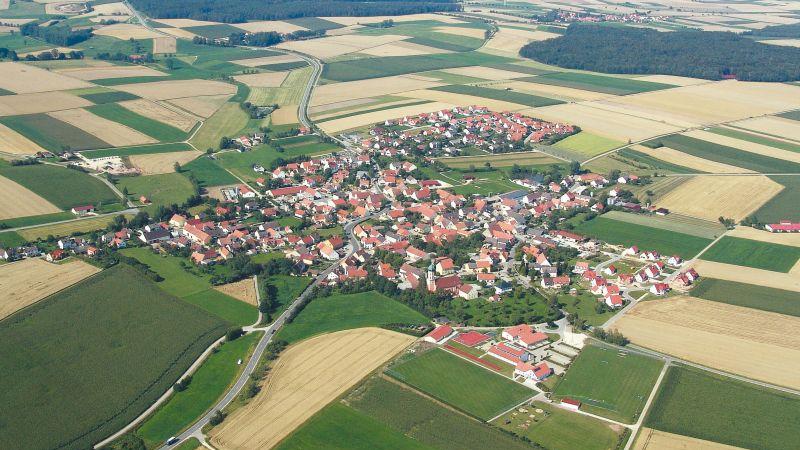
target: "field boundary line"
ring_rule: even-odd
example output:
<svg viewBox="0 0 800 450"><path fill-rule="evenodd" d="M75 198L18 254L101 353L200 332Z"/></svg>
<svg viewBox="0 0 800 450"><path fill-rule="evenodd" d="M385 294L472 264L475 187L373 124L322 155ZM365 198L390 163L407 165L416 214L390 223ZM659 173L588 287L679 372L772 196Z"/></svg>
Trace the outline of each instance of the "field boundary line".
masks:
<svg viewBox="0 0 800 450"><path fill-rule="evenodd" d="M537 394L529 398L510 408L502 412L496 416L488 420L487 419L487 423L490 423L495 420L513 410L527 403L531 402L536 398L543 395L542 391L537 393Z"/></svg>

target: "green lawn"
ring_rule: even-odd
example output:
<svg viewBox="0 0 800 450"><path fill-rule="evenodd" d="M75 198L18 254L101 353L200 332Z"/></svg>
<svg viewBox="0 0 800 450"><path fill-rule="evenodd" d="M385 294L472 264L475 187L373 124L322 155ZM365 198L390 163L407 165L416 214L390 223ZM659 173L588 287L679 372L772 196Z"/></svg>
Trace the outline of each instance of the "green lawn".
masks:
<svg viewBox="0 0 800 450"><path fill-rule="evenodd" d="M633 423L637 420L663 365L662 361L652 358L603 346L590 345L585 347L574 361L556 388L553 397L557 399L568 397L581 401L583 410L626 423Z"/></svg>
<svg viewBox="0 0 800 450"><path fill-rule="evenodd" d="M800 204L800 177L796 176L785 175L783 176L770 176L769 178L778 183L784 186L784 189L759 208L754 214L759 220L765 223L775 223L781 220L786 219L795 221L800 220L800 209L796 205Z"/></svg>
<svg viewBox="0 0 800 450"><path fill-rule="evenodd" d="M139 202L139 196L144 195L152 201L152 205L146 209L153 210L160 205L168 206L172 204L182 204L195 193L191 183L183 174L173 173L119 178L117 185L118 189L122 190L127 187L128 194L134 202Z"/></svg>
<svg viewBox="0 0 800 450"><path fill-rule="evenodd" d="M289 304L299 296L312 281L311 277L301 277L285 275L272 275L266 280L277 289L276 304L274 308L269 312L272 316L283 312ZM264 294L262 292L262 299Z"/></svg>
<svg viewBox="0 0 800 450"><path fill-rule="evenodd" d="M376 292L366 292L354 294L339 294L328 297L317 298L311 301L295 319L280 330L278 337L289 342L295 342L319 334L342 330L382 325L392 323L422 324L430 322L426 317L401 303Z"/></svg>
<svg viewBox="0 0 800 450"><path fill-rule="evenodd" d="M800 293L796 292L748 284L711 278L702 278L698 284L691 290L691 295L699 298L745 307L800 317Z"/></svg>
<svg viewBox="0 0 800 450"><path fill-rule="evenodd" d="M495 428L471 419L459 413L452 411L413 391L379 377L373 377L363 385L353 390L345 399L347 405L424 444L442 450L482 449L532 450L526 443Z"/></svg>
<svg viewBox="0 0 800 450"><path fill-rule="evenodd" d="M477 86L456 84L456 85L441 86L432 88L432 90L468 95L509 102L534 107L547 106L565 103L563 101L531 94L524 93L511 90L495 89Z"/></svg>
<svg viewBox="0 0 800 450"><path fill-rule="evenodd" d="M30 114L26 115L8 116L0 118L0 123L16 131L51 152L60 153L65 149L82 150L112 147L112 145L72 125L54 118L46 114Z"/></svg>
<svg viewBox="0 0 800 450"><path fill-rule="evenodd" d="M158 121L143 116L115 103L106 103L95 105L85 109L96 115L127 126L162 142L174 142L183 140L187 137L187 133L179 129Z"/></svg>
<svg viewBox="0 0 800 450"><path fill-rule="evenodd" d="M150 446L160 444L170 437L176 435L207 411L226 391L240 373L244 365L236 364L239 359L246 360L247 356L258 341L263 333L252 333L231 342L226 342L221 345L218 352L211 354L195 373L187 389L176 393L137 429L136 434L140 437Z"/></svg>
<svg viewBox="0 0 800 450"><path fill-rule="evenodd" d="M558 148L569 150L577 153L586 159L619 147L625 143L618 141L583 131L579 133L568 137L557 142L554 146Z"/></svg>
<svg viewBox="0 0 800 450"><path fill-rule="evenodd" d="M419 355L415 355L387 369L387 374L439 400L480 419L487 420L533 396L534 391L478 365L465 361L459 357L439 349L435 349Z"/></svg>
<svg viewBox="0 0 800 450"><path fill-rule="evenodd" d="M229 324L164 292L133 268L122 264L89 278L0 322L0 389L3 393L3 407L0 411L0 448L19 448L21 441L29 448L87 448L124 426L146 409L168 389L206 347L223 334Z"/></svg>
<svg viewBox="0 0 800 450"><path fill-rule="evenodd" d="M570 72L554 72L524 79L530 82L555 85L617 95L625 95L671 88L676 86L667 84L643 81L630 78L615 77L584 73Z"/></svg>
<svg viewBox="0 0 800 450"><path fill-rule="evenodd" d="M509 192L521 188L521 186L507 180L481 180L471 182L470 184L460 185L450 188L453 193L468 196L475 194L487 196Z"/></svg>
<svg viewBox="0 0 800 450"><path fill-rule="evenodd" d="M194 149L186 143L162 143L160 144L153 144L137 146L112 148L107 149L83 151L80 153L89 158L98 158L112 156L127 156L145 154L165 153L172 152L189 151Z"/></svg>
<svg viewBox="0 0 800 450"><path fill-rule="evenodd" d="M312 450L317 449L340 450L434 450L433 448L422 444L413 439L407 437L372 418L340 403L336 402L329 405L316 414L274 449L279 450Z"/></svg>
<svg viewBox="0 0 800 450"><path fill-rule="evenodd" d="M527 414L507 414L494 421L495 426L538 443L548 450L616 450L620 435L607 424L595 419L563 410L543 402L537 402L526 408ZM527 421L531 421L527 427L522 427ZM533 420L528 416L534 415Z"/></svg>
<svg viewBox="0 0 800 450"><path fill-rule="evenodd" d="M800 423L800 397L771 390L729 378L685 367L671 367L668 371L645 421L645 426L668 432L755 450L795 450L800 439L800 427L794 425Z"/></svg>
<svg viewBox="0 0 800 450"><path fill-rule="evenodd" d="M187 176L191 172L199 182L201 186L205 187L220 186L240 183L241 182L228 172L215 161L207 157L200 157L181 167L183 171Z"/></svg>
<svg viewBox="0 0 800 450"><path fill-rule="evenodd" d="M119 202L119 198L105 183L94 177L80 171L52 165L40 164L36 165L4 167L0 168L0 175L10 179L38 194L58 207L67 210L74 206L90 204Z"/></svg>
<svg viewBox="0 0 800 450"><path fill-rule="evenodd" d="M302 155L313 155L317 154L328 153L339 150L339 147L329 144L315 142L299 145L285 146L283 152L278 152L272 145L260 145L255 147L251 150L243 153L235 152L228 152L218 155L219 164L245 180L251 180L263 176L252 170L253 164L259 164L268 168L272 162L280 158L287 159Z"/></svg>
<svg viewBox="0 0 800 450"><path fill-rule="evenodd" d="M713 241L711 239L699 237L641 225L629 223L607 218L601 216L585 222L575 227L574 232L589 236L614 244L629 246L636 245L642 250L654 250L664 255L679 255L685 259L691 258Z"/></svg>
<svg viewBox="0 0 800 450"><path fill-rule="evenodd" d="M725 236L703 254L701 258L705 260L737 265L779 272L788 273L800 258L800 248L796 247L733 237Z"/></svg>

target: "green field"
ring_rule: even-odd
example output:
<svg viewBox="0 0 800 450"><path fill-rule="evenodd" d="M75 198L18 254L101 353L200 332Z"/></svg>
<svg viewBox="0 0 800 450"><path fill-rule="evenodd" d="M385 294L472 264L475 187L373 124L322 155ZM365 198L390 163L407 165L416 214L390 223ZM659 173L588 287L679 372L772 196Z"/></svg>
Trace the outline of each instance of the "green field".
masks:
<svg viewBox="0 0 800 450"><path fill-rule="evenodd" d="M543 402L537 402L526 408L529 414L507 414L494 421L495 425L509 432L526 438L543 446L549 450L616 450L620 437L617 432L608 425L598 420L563 410ZM530 420L530 413L535 416L536 421L526 428L519 426ZM535 412L538 408L542 413Z"/></svg>
<svg viewBox="0 0 800 450"><path fill-rule="evenodd" d="M404 22L396 23L391 27L387 28L377 27L365 27L358 30L357 34L374 36L381 35L401 35L412 37L404 41L416 44L454 52L466 52L478 49L484 44L484 39L460 34L447 33L436 30L437 27L448 27L450 26L437 21L423 20L425 21ZM480 22L472 22L470 23L461 23L457 25L471 28L488 29L487 25Z"/></svg>
<svg viewBox="0 0 800 450"><path fill-rule="evenodd" d="M800 208L796 208L800 201L800 177L787 175L781 176L770 176L769 178L778 183L784 186L784 189L758 209L754 214L759 220L765 223L776 223L784 219L797 221L800 220Z"/></svg>
<svg viewBox="0 0 800 450"><path fill-rule="evenodd" d="M183 172L186 176L190 173L196 178L202 187L220 186L241 183L236 178L219 165L216 161L206 157L200 157L181 167Z"/></svg>
<svg viewBox="0 0 800 450"><path fill-rule="evenodd" d="M191 146L185 143L165 143L160 144L155 144L127 147L122 147L97 150L83 151L80 153L89 158L98 158L112 156L128 156L135 155L186 151L194 150Z"/></svg>
<svg viewBox="0 0 800 450"><path fill-rule="evenodd" d="M693 257L713 241L711 239L699 237L657 228L619 221L601 216L582 223L572 230L577 233L593 237L612 244L627 246L637 245L641 250L654 250L664 255L678 255L686 259Z"/></svg>
<svg viewBox="0 0 800 450"><path fill-rule="evenodd" d="M369 58L335 62L324 65L323 78L334 81L351 81L442 69L468 66L510 62L510 59L479 52L465 52L414 56L400 56L376 58Z"/></svg>
<svg viewBox="0 0 800 450"><path fill-rule="evenodd" d="M794 425L800 422L800 397L794 396L725 377L684 367L670 367L646 418L645 426L668 432L755 450L795 450L800 439L800 427Z"/></svg>
<svg viewBox="0 0 800 450"><path fill-rule="evenodd" d="M597 309L598 297L588 291L583 291L574 296L570 294L558 294L559 303L563 305L562 307L568 314L577 314L579 318L585 320L588 325L595 326L600 326L617 313L613 310L609 310L599 313Z"/></svg>
<svg viewBox="0 0 800 450"><path fill-rule="evenodd" d="M345 26L338 23L316 17L300 17L284 20L287 22L313 31L322 30L329 30L341 28Z"/></svg>
<svg viewBox="0 0 800 450"><path fill-rule="evenodd" d="M800 110L792 110L794 111L790 111L779 114L777 114L777 116L792 120L799 121L800 121Z"/></svg>
<svg viewBox="0 0 800 450"><path fill-rule="evenodd" d="M409 389L379 377L373 377L363 385L356 388L344 399L348 406L379 421L393 429L426 445L442 450L480 449L532 450L527 444L503 432L443 407L435 402L420 395Z"/></svg>
<svg viewBox="0 0 800 450"><path fill-rule="evenodd" d="M259 164L267 168L271 163L279 158L287 159L302 155L307 155L311 156L338 151L340 147L330 144L314 142L300 145L286 145L283 152L278 152L272 145L260 145L255 147L251 150L243 153L235 152L228 152L218 155L219 164L241 178L250 181L254 180L262 175L252 170L253 164Z"/></svg>
<svg viewBox="0 0 800 450"><path fill-rule="evenodd" d="M702 278L698 284L690 291L692 296L708 300L772 312L800 317L800 293L796 292L748 284L711 278Z"/></svg>
<svg viewBox="0 0 800 450"><path fill-rule="evenodd" d="M110 144L97 138L74 126L45 114L31 114L27 115L9 116L0 118L0 123L16 131L51 152L60 153L65 149L82 150L112 147Z"/></svg>
<svg viewBox="0 0 800 450"><path fill-rule="evenodd" d="M279 63L262 65L257 67L270 71L287 71L296 69L304 67L308 65L305 61L291 61L293 62Z"/></svg>
<svg viewBox="0 0 800 450"><path fill-rule="evenodd" d="M209 148L219 149L220 139L224 136L233 137L247 125L249 116L245 113L237 103L228 102L223 105L209 118L192 138L191 143L197 148L203 151Z"/></svg>
<svg viewBox="0 0 800 450"><path fill-rule="evenodd" d="M211 354L208 358L192 376L191 382L186 390L176 393L137 429L136 434L151 446L162 443L168 438L177 434L208 410L225 392L239 374L244 366L236 364L239 359L245 360L263 333L252 333L231 342L226 342L221 345L218 352Z"/></svg>
<svg viewBox="0 0 800 450"><path fill-rule="evenodd" d="M120 91L107 91L109 92L104 92L81 94L79 96L96 104L105 104L138 99L139 97L131 93Z"/></svg>
<svg viewBox="0 0 800 450"><path fill-rule="evenodd" d="M554 147L561 149L565 149L577 153L584 160L589 158L606 152L624 145L624 142L617 141L584 131L568 137L557 142Z"/></svg>
<svg viewBox="0 0 800 450"><path fill-rule="evenodd" d="M204 25L185 28L187 31L211 39L223 38L235 33L243 33L243 30L227 24L216 24L212 25Z"/></svg>
<svg viewBox="0 0 800 450"><path fill-rule="evenodd" d="M87 233L93 231L106 229L108 225L112 222L114 216L102 216L98 217L94 217L54 224L48 224L24 229L16 232L28 241L41 240L47 239L51 235L55 237L71 236L76 233ZM134 217L130 213L124 216L128 219Z"/></svg>
<svg viewBox="0 0 800 450"><path fill-rule="evenodd" d="M721 127L714 127L709 129L710 132L721 135L769 146L789 151L800 152L800 144L794 144L781 140L775 139L765 136L729 128Z"/></svg>
<svg viewBox="0 0 800 450"><path fill-rule="evenodd" d="M209 280L211 275L201 272L187 259L171 256L162 256L154 254L149 248L128 248L121 252L126 255L137 259L165 279L157 284L165 291L199 307L231 323L238 325L249 325L255 322L258 317L257 309L253 306L232 298L211 288Z"/></svg>
<svg viewBox="0 0 800 450"><path fill-rule="evenodd" d="M435 450L412 439L368 416L337 402L329 405L316 414L274 449L279 450L309 450L318 449L341 450Z"/></svg>
<svg viewBox="0 0 800 450"><path fill-rule="evenodd" d="M399 104L391 103L387 105L366 109L361 109L332 116L327 116L318 122L322 122L321 123L334 120L380 111L397 108L400 106L411 106L432 103L428 100L418 100L414 101L408 101L408 103Z"/></svg>
<svg viewBox="0 0 800 450"><path fill-rule="evenodd" d="M547 106L565 103L563 101L531 94L508 90L495 89L477 86L467 85L450 85L431 88L433 90L474 96L503 101L534 107Z"/></svg>
<svg viewBox="0 0 800 450"><path fill-rule="evenodd" d="M796 247L746 239L725 236L703 254L701 258L705 260L749 267L778 272L788 273L800 258L800 248Z"/></svg>
<svg viewBox="0 0 800 450"><path fill-rule="evenodd" d="M4 232L0 232L0 248L10 248L20 246L26 244L27 240L19 234L13 231L6 231Z"/></svg>
<svg viewBox="0 0 800 450"><path fill-rule="evenodd" d="M643 165L656 171L668 172L681 174L694 173L703 173L703 172L657 159L649 155L629 148L625 148L616 153L621 157L630 160L639 165Z"/></svg>
<svg viewBox="0 0 800 450"><path fill-rule="evenodd" d="M274 275L267 278L267 282L273 285L277 289L277 293L275 301L276 305L270 312L271 315L276 315L282 313L305 289L311 282L311 278L303 276ZM264 295L262 291L262 299ZM253 262L256 262L255 257Z"/></svg>
<svg viewBox="0 0 800 450"><path fill-rule="evenodd" d="M0 411L0 448L18 448L22 441L27 448L87 448L124 426L148 407L170 387L203 350L226 331L228 324L162 291L153 283L128 266L121 265L87 279L0 322L0 389L3 393L3 407ZM81 414L67 414L78 410Z"/></svg>
<svg viewBox="0 0 800 450"><path fill-rule="evenodd" d="M585 347L573 362L553 393L553 397L558 399L569 397L582 402L582 410L627 423L634 423L638 418L662 368L663 362L653 358L604 346L590 345Z"/></svg>
<svg viewBox="0 0 800 450"><path fill-rule="evenodd" d="M424 324L430 322L426 317L401 303L376 292L366 292L354 294L340 294L314 299L295 319L280 330L278 337L289 342L295 342L319 334L348 329L379 326L391 323Z"/></svg>
<svg viewBox="0 0 800 450"><path fill-rule="evenodd" d="M115 103L106 103L85 108L92 113L115 122L120 123L162 142L173 142L180 141L186 138L187 133L179 129L158 121L142 116Z"/></svg>
<svg viewBox="0 0 800 450"><path fill-rule="evenodd" d="M13 228L27 226L39 225L57 221L74 219L76 217L70 212L59 212L33 216L29 216L10 219L0 219L0 223L6 228Z"/></svg>
<svg viewBox="0 0 800 450"><path fill-rule="evenodd" d="M387 369L387 374L435 398L471 415L484 420L488 420L533 396L534 391L498 374L492 372L488 369L466 361L459 357L439 349L435 349L419 355L415 355Z"/></svg>
<svg viewBox="0 0 800 450"><path fill-rule="evenodd" d="M637 214L614 210L604 214L604 218L617 220L623 222L671 231L709 239L713 239L723 234L726 230L720 223L684 216L673 213L665 216Z"/></svg>
<svg viewBox="0 0 800 450"><path fill-rule="evenodd" d="M74 206L90 204L119 202L119 198L108 186L98 179L77 170L69 169L52 165L40 164L36 165L5 167L0 168L0 175L10 179L27 188L41 196L58 207L67 210Z"/></svg>
<svg viewBox="0 0 800 450"><path fill-rule="evenodd" d="M664 146L677 150L705 159L752 170L761 173L800 173L800 164L776 158L766 156L682 135L676 134L647 141L649 145Z"/></svg>
<svg viewBox="0 0 800 450"><path fill-rule="evenodd" d="M469 183L471 184L458 185L451 188L452 192L456 194L468 196L475 194L487 196L509 192L520 188L520 185L507 180L479 180Z"/></svg>
<svg viewBox="0 0 800 450"><path fill-rule="evenodd" d="M554 72L523 79L523 81L568 87L616 95L624 95L672 88L677 86L667 84L643 81L630 78L624 78L598 75L594 74L571 72Z"/></svg>
<svg viewBox="0 0 800 450"><path fill-rule="evenodd" d="M123 177L118 179L117 186L120 191L127 187L129 197L138 204L140 196L144 195L149 198L152 204L146 208L154 211L159 205L168 206L174 204L181 205L190 197L195 193L191 183L186 177L181 174L175 173L169 173L165 174L160 174L143 176Z"/></svg>

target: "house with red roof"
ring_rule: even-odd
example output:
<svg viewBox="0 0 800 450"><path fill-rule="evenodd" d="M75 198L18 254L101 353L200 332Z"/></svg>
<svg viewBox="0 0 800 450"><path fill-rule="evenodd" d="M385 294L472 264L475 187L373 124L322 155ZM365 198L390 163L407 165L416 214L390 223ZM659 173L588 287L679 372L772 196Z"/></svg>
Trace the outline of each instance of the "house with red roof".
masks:
<svg viewBox="0 0 800 450"><path fill-rule="evenodd" d="M533 349L541 346L549 342L546 333L536 331L529 325L525 324L521 324L513 327L507 328L501 333L501 337L506 340L510 341L527 349Z"/></svg>
<svg viewBox="0 0 800 450"><path fill-rule="evenodd" d="M553 372L546 362L542 362L536 365L533 365L527 362L520 361L516 365L514 371L514 376L521 376L527 379L537 381L541 381L552 375Z"/></svg>
<svg viewBox="0 0 800 450"><path fill-rule="evenodd" d="M461 333L456 337L452 340L461 344L469 347L473 347L481 344L491 339L488 335L474 331L469 331L465 333Z"/></svg>
<svg viewBox="0 0 800 450"><path fill-rule="evenodd" d="M800 222L793 222L789 220L782 220L778 223L770 224L765 225L765 230L774 233L796 233L800 232Z"/></svg>
<svg viewBox="0 0 800 450"><path fill-rule="evenodd" d="M443 342L453 335L455 332L451 326L447 325L440 325L426 335L423 339L424 340L431 343L438 344Z"/></svg>

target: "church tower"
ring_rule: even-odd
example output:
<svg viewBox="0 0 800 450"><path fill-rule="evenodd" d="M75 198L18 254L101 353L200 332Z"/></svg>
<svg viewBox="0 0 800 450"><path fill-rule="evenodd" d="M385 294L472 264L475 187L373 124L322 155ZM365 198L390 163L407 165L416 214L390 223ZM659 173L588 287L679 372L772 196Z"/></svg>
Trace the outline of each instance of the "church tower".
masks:
<svg viewBox="0 0 800 450"><path fill-rule="evenodd" d="M434 272L435 270L434 265L435 264L431 263L428 268L426 279L427 288L429 292L436 292L436 285Z"/></svg>

